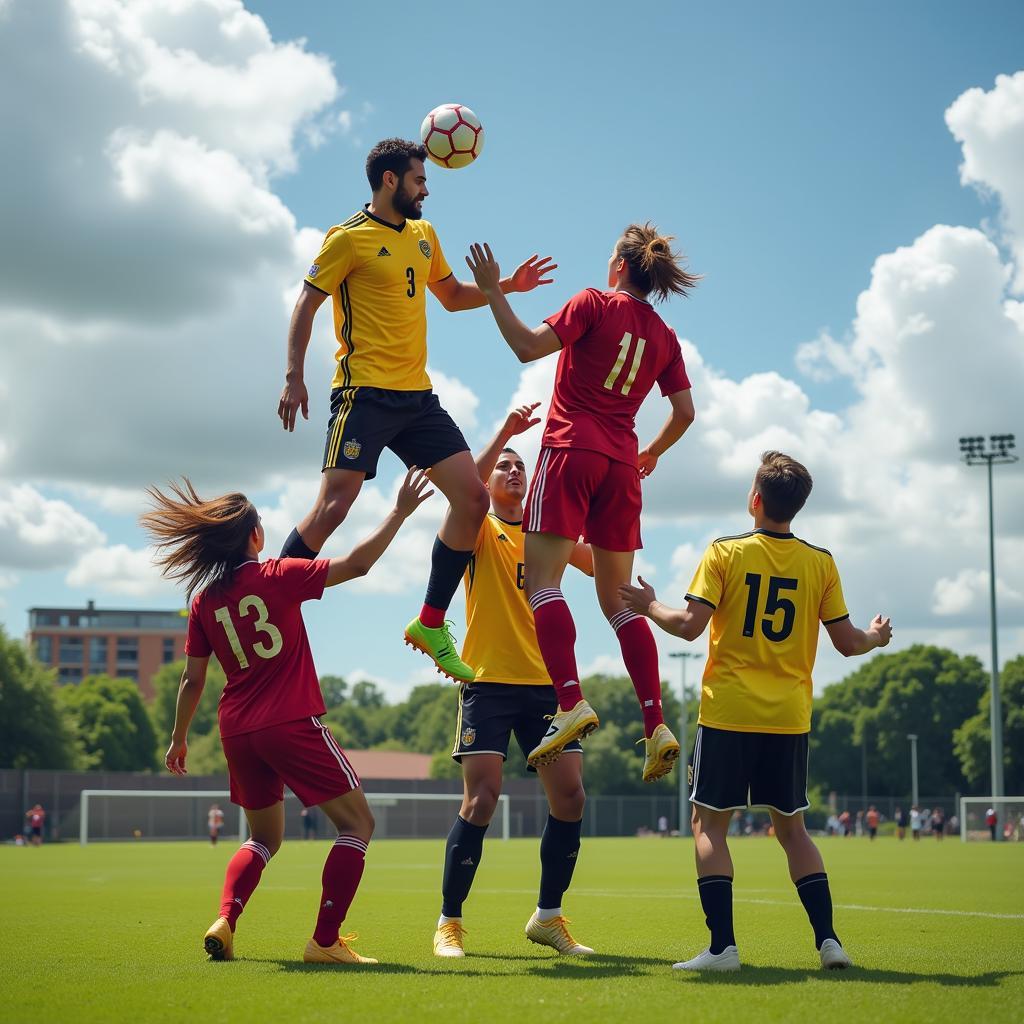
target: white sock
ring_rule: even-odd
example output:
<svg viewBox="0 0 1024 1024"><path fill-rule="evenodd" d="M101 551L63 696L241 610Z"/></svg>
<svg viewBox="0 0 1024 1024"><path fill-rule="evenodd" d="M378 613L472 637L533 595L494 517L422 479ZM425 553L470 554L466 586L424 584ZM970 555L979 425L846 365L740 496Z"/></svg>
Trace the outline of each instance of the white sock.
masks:
<svg viewBox="0 0 1024 1024"><path fill-rule="evenodd" d="M442 914L439 918L437 926L438 930L439 929L448 923L455 921L461 921L461 917L447 917Z"/></svg>
<svg viewBox="0 0 1024 1024"><path fill-rule="evenodd" d="M544 909L537 907L537 919L541 922L547 922L557 917L562 916L562 908L560 907L552 909Z"/></svg>

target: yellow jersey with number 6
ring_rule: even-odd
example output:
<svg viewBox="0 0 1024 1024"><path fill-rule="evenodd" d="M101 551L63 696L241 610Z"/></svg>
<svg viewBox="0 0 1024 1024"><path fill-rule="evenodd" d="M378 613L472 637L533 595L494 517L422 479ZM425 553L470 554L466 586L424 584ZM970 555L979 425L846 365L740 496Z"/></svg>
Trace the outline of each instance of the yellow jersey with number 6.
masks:
<svg viewBox="0 0 1024 1024"><path fill-rule="evenodd" d="M685 596L715 609L711 619L709 654L702 681L699 724L730 731L798 734L810 731L813 669L820 623L829 624L848 618L839 575L830 552L793 536L759 529L746 534L718 539L708 547Z"/></svg>
<svg viewBox="0 0 1024 1024"><path fill-rule="evenodd" d="M425 220L406 220L400 228L382 220L365 209L329 230L320 251L305 278L306 283L332 297L335 331L339 346L332 387L373 387L401 391L428 390L425 298L427 286L452 275L432 225Z"/></svg>

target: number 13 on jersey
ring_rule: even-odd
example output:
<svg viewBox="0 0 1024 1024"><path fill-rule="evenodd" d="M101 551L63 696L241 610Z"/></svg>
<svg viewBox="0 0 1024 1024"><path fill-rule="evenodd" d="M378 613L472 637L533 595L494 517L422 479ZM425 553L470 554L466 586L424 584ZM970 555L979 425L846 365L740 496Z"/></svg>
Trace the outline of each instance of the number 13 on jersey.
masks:
<svg viewBox="0 0 1024 1024"><path fill-rule="evenodd" d="M252 652L262 659L269 660L275 657L281 652L283 645L282 635L277 627L269 621L267 605L258 595L247 595L238 603L238 618L244 618L251 612L255 612L256 618L253 625L256 630L267 635L268 640L256 642L252 646ZM227 606L223 606L215 610L214 616L223 628L233 652L241 669L249 669L249 661L241 642Z"/></svg>

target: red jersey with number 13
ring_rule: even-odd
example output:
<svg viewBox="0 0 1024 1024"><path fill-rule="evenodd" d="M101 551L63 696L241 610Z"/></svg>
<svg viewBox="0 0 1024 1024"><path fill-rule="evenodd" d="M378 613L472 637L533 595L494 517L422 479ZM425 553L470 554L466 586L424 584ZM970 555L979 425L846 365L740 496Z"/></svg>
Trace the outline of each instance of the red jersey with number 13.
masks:
<svg viewBox="0 0 1024 1024"><path fill-rule="evenodd" d="M215 654L228 679L217 709L221 737L229 737L321 714L326 711L301 612L301 602L322 597L330 561L285 558L240 564L228 585L211 585L194 598L189 614L186 654L200 659Z"/></svg>
<svg viewBox="0 0 1024 1024"><path fill-rule="evenodd" d="M581 448L600 452L614 460L636 465L639 446L635 431L635 415L656 382L663 396L691 388L677 337L649 303L622 291L601 291L589 288L573 296L559 312L545 320L562 343L552 400L541 445L556 448Z"/></svg>

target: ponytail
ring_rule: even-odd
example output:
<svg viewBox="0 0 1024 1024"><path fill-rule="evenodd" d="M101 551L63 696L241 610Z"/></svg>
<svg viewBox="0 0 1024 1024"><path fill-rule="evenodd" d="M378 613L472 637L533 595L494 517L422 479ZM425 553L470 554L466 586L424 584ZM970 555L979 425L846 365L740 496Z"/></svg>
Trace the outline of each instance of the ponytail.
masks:
<svg viewBox="0 0 1024 1024"><path fill-rule="evenodd" d="M630 283L646 296L653 294L655 301L662 301L674 293L686 297L699 281L702 276L689 273L685 268L682 255L673 251L670 244L674 236L660 236L656 227L648 222L642 225L634 224L628 226L616 245L616 254L625 261L629 271Z"/></svg>

